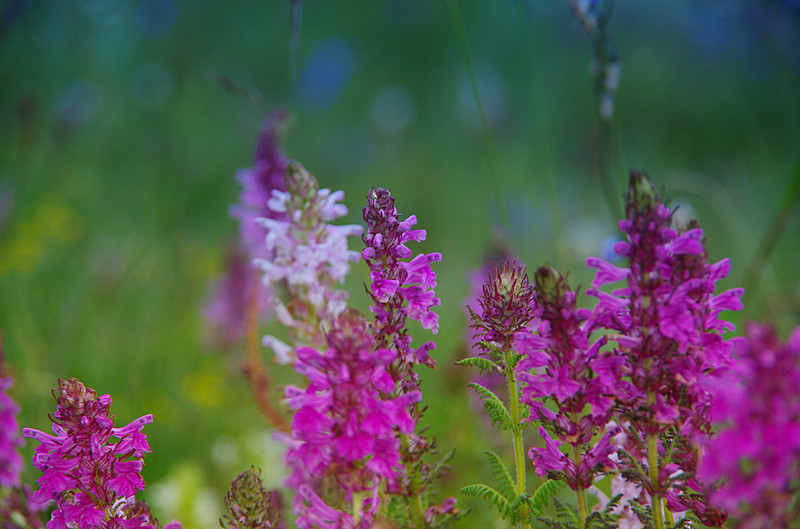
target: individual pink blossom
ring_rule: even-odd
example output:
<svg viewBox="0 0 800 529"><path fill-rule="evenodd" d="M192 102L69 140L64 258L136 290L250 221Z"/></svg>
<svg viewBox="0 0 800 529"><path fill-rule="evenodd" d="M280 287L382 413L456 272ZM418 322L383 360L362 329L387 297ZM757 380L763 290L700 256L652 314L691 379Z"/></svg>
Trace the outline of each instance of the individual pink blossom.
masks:
<svg viewBox="0 0 800 529"><path fill-rule="evenodd" d="M712 495L713 504L729 511L735 522L731 527L743 528L786 527L797 521L796 498L800 490L800 340L800 327L795 328L787 342L782 344L774 329L767 325L748 324L745 338L736 343L735 352L736 360L728 376L715 381L715 398L712 408L712 417L722 425L718 434L710 440L699 468L701 479L707 484L722 483Z"/></svg>
<svg viewBox="0 0 800 529"><path fill-rule="evenodd" d="M358 253L348 249L347 237L360 234L363 228L355 225L334 225L329 222L347 214L347 208L339 203L344 197L343 192L320 189L317 180L298 163L291 162L286 173L286 191L273 190L267 205L270 211L283 216L284 221L268 216L258 218L259 224L266 229L265 246L270 258L259 258L253 262L262 273L262 282L269 290L281 285L286 287L288 301L274 300L275 309L278 321L291 330L293 345L324 346L325 339L323 330L330 320L346 308L347 291L337 288L349 271L351 262L358 260ZM264 343L276 351L277 359L283 363L293 360L292 346L287 346L275 337L267 336Z"/></svg>
<svg viewBox="0 0 800 529"><path fill-rule="evenodd" d="M53 436L31 428L23 428L23 435L41 442L35 451L33 465L44 473L38 480L39 490L34 493L33 500L39 502L54 500L56 505L46 529L64 529L68 527L82 529L153 529L154 523L149 514L129 509L133 506L135 493L145 488L141 473L144 454L150 451L145 435L141 433L142 426L152 422L152 415L146 415L121 428L114 428L109 409L112 401L109 395L99 395L76 379L59 380L59 387L52 391L58 406L53 415Z"/></svg>

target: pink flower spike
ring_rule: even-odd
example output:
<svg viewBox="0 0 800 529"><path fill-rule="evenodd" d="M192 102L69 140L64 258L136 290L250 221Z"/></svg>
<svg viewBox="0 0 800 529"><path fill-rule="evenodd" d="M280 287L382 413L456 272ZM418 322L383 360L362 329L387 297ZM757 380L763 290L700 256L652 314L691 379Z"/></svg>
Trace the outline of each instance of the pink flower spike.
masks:
<svg viewBox="0 0 800 529"><path fill-rule="evenodd" d="M36 450L34 465L45 474L38 480L40 487L33 496L35 502L55 501L56 507L47 528L73 527L93 529L108 521L105 514L115 512L112 525L126 529L153 529L146 516L141 516L130 511L123 515L117 512L118 503L134 502L135 491L144 490L145 485L141 475L143 453L149 451L145 436L140 432L143 426L153 422L152 415L145 415L120 428L114 428L109 411L111 399L108 395L97 396L96 392L74 378L67 380L59 380L59 387L52 391L57 402L57 408L53 415L53 430L61 435L55 438L33 429L24 429L25 435L42 443ZM121 439L117 444L109 442L112 436Z"/></svg>

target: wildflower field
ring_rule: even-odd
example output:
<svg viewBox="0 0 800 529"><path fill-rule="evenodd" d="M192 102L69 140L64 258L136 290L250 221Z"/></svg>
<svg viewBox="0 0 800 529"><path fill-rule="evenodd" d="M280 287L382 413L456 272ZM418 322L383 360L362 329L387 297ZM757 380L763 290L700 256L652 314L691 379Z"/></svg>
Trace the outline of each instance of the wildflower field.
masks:
<svg viewBox="0 0 800 529"><path fill-rule="evenodd" d="M377 0L194 2L174 0L86 0L67 2L0 2L0 529L403 528L800 528L800 3L790 0L627 2L607 0Z"/></svg>

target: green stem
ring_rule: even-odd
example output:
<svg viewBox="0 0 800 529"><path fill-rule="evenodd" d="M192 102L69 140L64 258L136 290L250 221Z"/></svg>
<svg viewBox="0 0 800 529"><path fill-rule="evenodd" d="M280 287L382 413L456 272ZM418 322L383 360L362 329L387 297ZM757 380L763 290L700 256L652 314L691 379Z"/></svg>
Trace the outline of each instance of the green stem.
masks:
<svg viewBox="0 0 800 529"><path fill-rule="evenodd" d="M406 501L415 529L425 529L426 527L424 516L425 509L423 504L420 483L420 478L418 470L409 459L407 456L409 452L409 437L405 434L400 434L400 439L402 447L403 460L407 474L411 482L409 489L413 496Z"/></svg>
<svg viewBox="0 0 800 529"><path fill-rule="evenodd" d="M662 509L662 497L659 488L659 475L657 445L658 438L656 434L648 433L647 436L648 458L648 462L650 474L650 478L654 491L652 499L652 503L654 523L654 529L665 529L664 520Z"/></svg>
<svg viewBox="0 0 800 529"><path fill-rule="evenodd" d="M673 515L669 509L669 508L665 506L664 509L664 513L666 522L669 527L674 526L674 519Z"/></svg>
<svg viewBox="0 0 800 529"><path fill-rule="evenodd" d="M580 489L576 491L577 497L578 506L579 514L579 529L584 529L586 525L586 520L588 516L588 503L585 489Z"/></svg>
<svg viewBox="0 0 800 529"><path fill-rule="evenodd" d="M352 493L353 513L353 520L356 526L359 523L362 509L363 501L363 491L362 491Z"/></svg>
<svg viewBox="0 0 800 529"><path fill-rule="evenodd" d="M515 458L517 493L519 495L526 493L526 480L524 447L522 434L520 410L519 395L514 370L511 366L513 354L508 350L504 355L506 376L509 393L509 400L511 408L512 426ZM524 529L530 529L530 523L523 523Z"/></svg>
<svg viewBox="0 0 800 529"><path fill-rule="evenodd" d="M585 488L576 490L579 518L579 522L578 529L585 529L586 524L586 520L588 516L588 503ZM573 460L576 466L579 467L581 460L580 450L577 446L573 446Z"/></svg>

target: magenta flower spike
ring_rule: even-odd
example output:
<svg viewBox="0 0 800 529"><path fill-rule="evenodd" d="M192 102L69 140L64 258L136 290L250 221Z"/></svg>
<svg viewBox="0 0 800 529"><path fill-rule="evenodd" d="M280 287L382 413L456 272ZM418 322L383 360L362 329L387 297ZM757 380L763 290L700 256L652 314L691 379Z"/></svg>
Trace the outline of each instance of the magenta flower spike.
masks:
<svg viewBox="0 0 800 529"><path fill-rule="evenodd" d="M654 516L660 517L661 498L666 498L672 512L690 509L704 522L713 525L723 518L720 513L700 506L707 505L707 491L695 478L698 453L691 447L710 433L709 407L713 396L706 381L723 372L730 365L732 341L724 339L724 334L734 326L718 317L722 310L741 310L742 288L715 294L716 283L728 274L731 265L727 259L714 264L708 263L702 232L694 222L681 231L672 228L672 212L666 207L648 176L632 170L625 208L628 217L618 224L628 239L615 245L615 253L628 261L628 267L621 268L595 257L587 258L587 265L599 269L588 293L599 300L586 323L593 327L601 326L611 332L606 336L617 344L619 379L615 396L621 422L627 422L642 446L628 453L628 466L643 454L648 455L637 463L645 472L631 470L627 475L635 478L654 499ZM602 285L624 280L627 284L609 294L598 289Z"/></svg>
<svg viewBox="0 0 800 529"><path fill-rule="evenodd" d="M295 369L309 380L308 388L287 387L286 394L290 407L295 410L286 458L292 472L286 484L298 492L294 506L298 527L340 527L333 522L351 520L341 527L369 527L380 503L377 493L380 481L394 481L400 466L399 444L394 428L406 434L413 432L414 422L406 407L420 400L419 392L407 393L399 397L391 397L395 389L395 382L386 370L396 357L396 352L383 348L375 349L375 342L366 323L359 314L349 309L331 321L331 330L327 335L328 349L320 351L308 347L298 348ZM345 509L344 501L352 503L352 509ZM338 494L329 493L335 490L342 491Z"/></svg>
<svg viewBox="0 0 800 529"><path fill-rule="evenodd" d="M362 238L366 247L362 252L362 257L370 268L371 283L368 291L374 303L369 309L375 314L376 339L379 346L396 350L404 362L410 366L422 363L434 367L436 362L427 354L434 346L434 342L428 342L415 350L411 348L411 337L406 333L405 325L407 318L419 321L423 328L431 330L435 334L438 330L438 315L431 310L442 303L435 295L436 277L430 263L442 261L441 253L419 254L412 258L412 252L405 244L412 241L420 242L426 239L426 230L412 229L418 220L412 215L400 222L398 212L394 205L394 198L388 190L381 188L372 188L367 196L368 205L363 210L363 216L368 228Z"/></svg>
<svg viewBox="0 0 800 529"><path fill-rule="evenodd" d="M358 253L348 249L347 237L361 234L362 227L354 225L334 225L329 222L347 214L347 208L339 202L345 197L342 191L332 192L328 189L320 189L317 180L298 163L292 161L286 171L286 192L274 190L268 202L269 209L276 215L261 217L257 220L266 230L265 242L267 253L273 257L255 259L254 264L263 272L262 281L269 290L278 285L285 285L289 298L288 302L274 300L278 321L289 328L295 345L325 347L325 331L331 320L346 308L347 291L335 288L343 282L352 262L358 260ZM272 336L266 336L263 343L273 349L280 364L294 361L294 348ZM278 214L283 215L284 221L274 218Z"/></svg>
<svg viewBox="0 0 800 529"><path fill-rule="evenodd" d="M591 345L589 339L592 329L586 325L591 311L576 307L576 295L569 287L565 278L552 268L545 266L536 271L534 313L539 322L536 334L526 331L519 332L515 337L515 347L523 356L517 367L517 379L527 384L522 390L522 401L530 406L532 412L527 419L540 421L539 433L545 439L545 448L531 448L529 455L533 460L538 476L564 480L574 490L585 490L592 486L596 475L615 466L610 457L617 450L610 443L610 437L616 432L604 429L612 415L618 375L616 358L599 350L606 342L604 337ZM561 444L571 445L572 458L558 449ZM546 398L554 402L556 411L544 406ZM591 449L586 448L598 434L602 436Z"/></svg>
<svg viewBox="0 0 800 529"><path fill-rule="evenodd" d="M601 325L612 331L627 364L626 371L630 373L630 383L624 382L619 396L633 409L640 410L633 425L643 427L643 433L659 433L668 425L679 425L688 436L708 429L708 422L705 414L710 396L697 381L714 370L726 367L730 362L731 342L723 340L723 334L734 326L718 317L723 310L741 310L742 289L734 289L714 295L715 283L729 274L730 264L727 259L715 264L708 264L701 230L694 225L681 232L671 228L672 212L662 203L654 186L647 175L632 171L627 200L627 219L620 222L620 229L627 234L627 240L617 244L614 251L629 262L629 268L619 268L596 257L587 258L587 265L599 269L588 293L599 300L590 319L593 326ZM628 286L615 290L611 296L597 287L625 279ZM648 393L659 396L650 403L646 402Z"/></svg>
<svg viewBox="0 0 800 529"><path fill-rule="evenodd" d="M76 379L59 380L59 387L52 391L58 407L53 415L53 435L29 428L23 429L23 435L40 442L33 460L33 465L44 473L38 481L40 486L33 496L33 500L39 502L54 501L56 505L46 529L96 529L154 529L154 522L150 516L137 508L134 495L145 487L141 474L144 454L150 451L145 435L141 433L142 426L153 422L152 415L146 415L121 428L114 428L109 409L112 401L109 395L99 395Z"/></svg>
<svg viewBox="0 0 800 529"><path fill-rule="evenodd" d="M722 425L718 434L709 442L699 468L700 477L705 483L721 485L711 496L712 504L728 510L735 523L727 525L738 528L789 527L798 520L796 499L800 489L800 357L800 327L795 328L787 342L782 344L774 329L767 325L748 324L745 339L738 340L735 346L736 361L727 377L715 381L715 399L712 406L712 417Z"/></svg>

